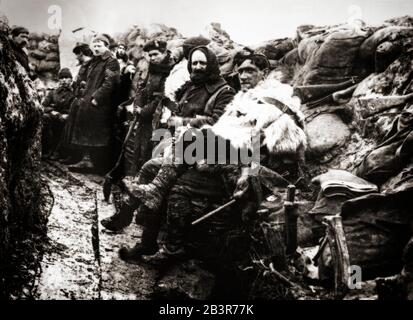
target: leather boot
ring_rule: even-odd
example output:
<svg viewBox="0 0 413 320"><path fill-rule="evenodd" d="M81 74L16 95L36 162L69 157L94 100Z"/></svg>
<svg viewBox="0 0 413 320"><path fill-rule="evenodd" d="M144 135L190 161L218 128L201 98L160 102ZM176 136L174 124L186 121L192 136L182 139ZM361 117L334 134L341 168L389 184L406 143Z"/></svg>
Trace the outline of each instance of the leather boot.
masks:
<svg viewBox="0 0 413 320"><path fill-rule="evenodd" d="M143 210L143 206L139 206L135 216L135 223L138 225L142 225L143 227L145 219L145 215Z"/></svg>
<svg viewBox="0 0 413 320"><path fill-rule="evenodd" d="M119 255L122 260L133 263L141 259L142 255L153 255L158 251L159 247L157 241L158 236L160 227L160 216L155 213L150 211L147 208L144 213L145 215L145 221L142 233L141 242L137 242L135 246L131 248L123 247L119 250Z"/></svg>
<svg viewBox="0 0 413 320"><path fill-rule="evenodd" d="M178 171L176 166L172 165L163 165L159 171L157 175L151 183L147 184L142 184L133 186L130 191L141 203L151 210L156 212L160 209L165 196L170 189L174 184L178 176Z"/></svg>
<svg viewBox="0 0 413 320"><path fill-rule="evenodd" d="M101 225L105 228L111 231L117 232L130 225L131 221L132 222L134 210L136 209L136 203L128 198L127 200L123 202L119 210L112 216L101 221Z"/></svg>
<svg viewBox="0 0 413 320"><path fill-rule="evenodd" d="M159 251L152 255L147 257L145 257L144 261L149 264L155 267L161 268L170 265L179 261L183 259L186 255L185 249L182 247L176 247L172 249L167 246L168 245L163 245L160 249Z"/></svg>
<svg viewBox="0 0 413 320"><path fill-rule="evenodd" d="M83 173L92 171L94 168L94 166L89 155L85 155L81 161L68 167L69 170L75 172Z"/></svg>

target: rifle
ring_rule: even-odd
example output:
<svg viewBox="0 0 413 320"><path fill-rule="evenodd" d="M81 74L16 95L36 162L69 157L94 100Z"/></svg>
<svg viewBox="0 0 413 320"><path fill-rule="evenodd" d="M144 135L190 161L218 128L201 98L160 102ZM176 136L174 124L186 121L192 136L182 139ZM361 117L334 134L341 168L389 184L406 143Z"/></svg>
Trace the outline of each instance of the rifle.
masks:
<svg viewBox="0 0 413 320"><path fill-rule="evenodd" d="M236 202L235 198L234 200L233 198L232 200L214 210L198 219L192 222L191 225L194 226L205 220L214 215L218 213L224 209L230 206Z"/></svg>
<svg viewBox="0 0 413 320"><path fill-rule="evenodd" d="M103 186L103 192L105 201L109 201L110 196L113 183L116 183L118 179L115 177L118 176L118 171L121 166L123 161L127 143L134 129L140 118L140 114L141 113L137 112L130 126L129 127L128 131L121 148L121 152L117 161L113 169L105 176L105 180Z"/></svg>

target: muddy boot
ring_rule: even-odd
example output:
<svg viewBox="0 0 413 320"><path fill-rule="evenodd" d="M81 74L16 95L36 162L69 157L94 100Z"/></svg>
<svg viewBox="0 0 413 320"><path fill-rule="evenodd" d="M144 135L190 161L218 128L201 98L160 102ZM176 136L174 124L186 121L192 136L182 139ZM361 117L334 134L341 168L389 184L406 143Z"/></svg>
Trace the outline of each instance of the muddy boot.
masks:
<svg viewBox="0 0 413 320"><path fill-rule="evenodd" d="M168 247L165 245L163 245L158 252L144 259L145 262L155 267L161 268L170 265L179 261L183 260L185 256L185 251L183 247Z"/></svg>
<svg viewBox="0 0 413 320"><path fill-rule="evenodd" d="M93 171L94 167L94 166L89 155L85 155L81 161L75 164L69 166L68 169L73 172L85 173Z"/></svg>
<svg viewBox="0 0 413 320"><path fill-rule="evenodd" d="M118 212L117 212L112 216L101 221L101 225L105 228L113 232L117 232L130 225L131 221L132 222L134 210L136 209L136 203L135 203L129 199L122 203L121 207Z"/></svg>
<svg viewBox="0 0 413 320"><path fill-rule="evenodd" d="M144 205L151 210L156 212L160 209L165 196L177 179L178 173L177 167L173 165L163 165L159 171L157 175L151 183L147 184L142 184L134 186L130 190L134 197L136 197Z"/></svg>
<svg viewBox="0 0 413 320"><path fill-rule="evenodd" d="M119 251L119 255L122 260L129 263L133 263L140 260L143 255L152 255L156 253L159 248L157 243L157 239L158 233L153 230L144 228L142 235L142 241L138 243L132 248L122 247Z"/></svg>
<svg viewBox="0 0 413 320"><path fill-rule="evenodd" d="M135 216L135 223L138 225L144 225L145 217L145 215L142 209L142 206L139 206Z"/></svg>
<svg viewBox="0 0 413 320"><path fill-rule="evenodd" d="M122 247L119 251L119 255L122 260L133 263L141 259L142 255L152 255L156 253L159 249L157 241L161 223L161 216L156 212L154 212L143 206L141 206L141 210L144 217L144 222L141 239L141 242L137 243L133 248Z"/></svg>

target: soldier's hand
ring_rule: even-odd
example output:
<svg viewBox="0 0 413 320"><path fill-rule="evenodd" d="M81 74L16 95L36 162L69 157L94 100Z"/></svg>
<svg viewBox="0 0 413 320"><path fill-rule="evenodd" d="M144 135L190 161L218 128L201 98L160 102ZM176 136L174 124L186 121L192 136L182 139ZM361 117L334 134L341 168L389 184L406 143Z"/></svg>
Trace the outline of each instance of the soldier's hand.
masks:
<svg viewBox="0 0 413 320"><path fill-rule="evenodd" d="M243 197L246 193L249 187L249 176L247 175L241 175L239 179L237 181L235 190L233 196L235 199L239 199Z"/></svg>
<svg viewBox="0 0 413 320"><path fill-rule="evenodd" d="M91 103L93 104L91 105L98 106L98 104L96 100L94 99L92 99Z"/></svg>
<svg viewBox="0 0 413 320"><path fill-rule="evenodd" d="M138 106L139 105L134 105L133 108L133 112L136 116L136 114L141 114L142 110L142 107Z"/></svg>
<svg viewBox="0 0 413 320"><path fill-rule="evenodd" d="M169 118L167 122L169 128L170 127L177 127L182 126L182 118L180 117L173 116Z"/></svg>
<svg viewBox="0 0 413 320"><path fill-rule="evenodd" d="M133 65L128 65L125 69L124 73L127 74L127 73L131 74L135 74L136 72L136 67Z"/></svg>

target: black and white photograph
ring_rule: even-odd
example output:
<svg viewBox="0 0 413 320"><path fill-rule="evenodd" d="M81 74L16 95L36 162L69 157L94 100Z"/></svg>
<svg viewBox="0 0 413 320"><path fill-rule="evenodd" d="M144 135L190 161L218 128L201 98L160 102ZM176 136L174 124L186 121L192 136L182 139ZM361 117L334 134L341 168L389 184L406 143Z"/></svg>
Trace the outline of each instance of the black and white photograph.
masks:
<svg viewBox="0 0 413 320"><path fill-rule="evenodd" d="M153 318L208 316L257 319L258 301L335 300L413 300L413 36L413 0L81 0L0 0L0 301L127 301L158 303Z"/></svg>

